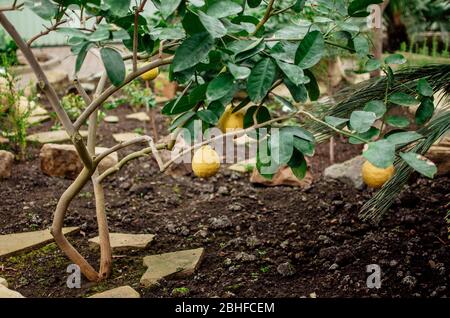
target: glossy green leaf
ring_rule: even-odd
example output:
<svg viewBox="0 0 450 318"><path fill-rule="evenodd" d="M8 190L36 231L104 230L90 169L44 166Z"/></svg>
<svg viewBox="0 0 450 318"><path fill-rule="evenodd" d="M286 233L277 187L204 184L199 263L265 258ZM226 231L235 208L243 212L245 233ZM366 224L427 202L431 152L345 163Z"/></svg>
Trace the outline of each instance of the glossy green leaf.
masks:
<svg viewBox="0 0 450 318"><path fill-rule="evenodd" d="M368 131L376 120L376 116L375 113L371 112L363 111L353 111L350 117L350 124L351 128L355 130L358 133L363 133Z"/></svg>
<svg viewBox="0 0 450 318"><path fill-rule="evenodd" d="M163 18L166 19L177 9L181 2L181 0L162 0L160 6L160 11ZM119 2L121 1L113 0L109 0L115 2Z"/></svg>
<svg viewBox="0 0 450 318"><path fill-rule="evenodd" d="M290 168L292 172L296 177L296 178L300 180L304 178L306 176L307 170L307 163L302 153L301 152L294 149L293 155L292 156L288 163L288 165Z"/></svg>
<svg viewBox="0 0 450 318"><path fill-rule="evenodd" d="M236 80L242 80L248 78L251 72L251 71L248 67L240 66L237 65L232 63L228 63L227 66L230 72Z"/></svg>
<svg viewBox="0 0 450 318"><path fill-rule="evenodd" d="M401 128L405 128L409 126L410 122L409 122L408 118L404 117L405 116L391 115L386 118L385 122L389 125L393 127Z"/></svg>
<svg viewBox="0 0 450 318"><path fill-rule="evenodd" d="M435 164L431 161L425 157L419 154L412 152L409 152L405 153L400 153L400 157L412 168L416 171L425 176L432 179L437 172L437 168Z"/></svg>
<svg viewBox="0 0 450 318"><path fill-rule="evenodd" d="M386 107L383 101L379 100L373 100L366 103L366 104L363 109L363 110L367 112L371 112L375 113L377 119L383 117L386 112Z"/></svg>
<svg viewBox="0 0 450 318"><path fill-rule="evenodd" d="M308 33L300 43L297 49L295 57L295 64L304 69L308 69L312 67L318 63L321 59L325 51L325 44L323 36L320 31L313 31Z"/></svg>
<svg viewBox="0 0 450 318"><path fill-rule="evenodd" d="M410 131L406 131L408 132L399 132L391 134L385 138L387 139L387 140L397 146L401 145L405 145L423 138L424 137L420 134L416 132Z"/></svg>
<svg viewBox="0 0 450 318"><path fill-rule="evenodd" d="M294 148L295 148L305 155L308 156L312 157L314 155L315 151L315 146L313 142L294 136L293 144Z"/></svg>
<svg viewBox="0 0 450 318"><path fill-rule="evenodd" d="M219 118L217 116L214 112L208 109L204 109L197 112L197 116L203 121L209 124L214 125L217 123Z"/></svg>
<svg viewBox="0 0 450 318"><path fill-rule="evenodd" d="M305 77L303 71L299 66L282 62L283 61L276 60L276 62L279 67L282 71L289 79L293 84L297 86L303 84L309 83L309 78Z"/></svg>
<svg viewBox="0 0 450 318"><path fill-rule="evenodd" d="M213 17L218 18L222 18L237 14L241 12L243 8L242 7L242 6L233 1L229 0L213 0L215 1L210 1L208 4L207 14Z"/></svg>
<svg viewBox="0 0 450 318"><path fill-rule="evenodd" d="M253 106L249 108L245 114L244 119L244 128L246 128L250 127L254 125L254 113L257 111L256 119L258 125L265 122L271 119L270 113L268 109L264 106L259 106L261 107L255 106Z"/></svg>
<svg viewBox="0 0 450 318"><path fill-rule="evenodd" d="M406 58L403 55L399 54L393 54L385 58L385 63L388 64L392 64L399 65L403 64L407 62Z"/></svg>
<svg viewBox="0 0 450 318"><path fill-rule="evenodd" d="M420 79L417 84L417 92L421 95L427 97L432 97L433 95L433 89L429 83L426 79Z"/></svg>
<svg viewBox="0 0 450 318"><path fill-rule="evenodd" d="M349 121L349 119L342 118L331 116L325 116L324 121L325 119L325 122L335 127L338 127Z"/></svg>
<svg viewBox="0 0 450 318"><path fill-rule="evenodd" d="M270 58L263 58L254 66L249 77L247 81L247 88L248 94L251 100L256 103L260 103L264 99L272 85L275 79L276 75L276 66Z"/></svg>
<svg viewBox="0 0 450 318"><path fill-rule="evenodd" d="M198 11L198 15L201 22L205 28L213 38L220 38L226 35L227 31L226 29L220 20L214 17L210 16L206 14L201 11Z"/></svg>
<svg viewBox="0 0 450 318"><path fill-rule="evenodd" d="M389 101L392 103L403 106L414 106L418 104L416 98L408 94L401 92L397 92L392 94L389 96Z"/></svg>
<svg viewBox="0 0 450 318"><path fill-rule="evenodd" d="M415 114L415 120L416 124L421 125L425 124L428 121L432 118L435 109L433 99L429 97L425 97L422 101Z"/></svg>
<svg viewBox="0 0 450 318"><path fill-rule="evenodd" d="M101 57L109 79L113 85L118 86L124 81L126 73L125 65L120 53L114 49L106 47L100 50Z"/></svg>
<svg viewBox="0 0 450 318"><path fill-rule="evenodd" d="M305 84L305 86L308 92L309 97L311 101L317 101L320 96L320 88L316 79L313 73L309 70L305 70L304 72L306 76L310 79L309 83Z"/></svg>
<svg viewBox="0 0 450 318"><path fill-rule="evenodd" d="M348 15L352 17L365 17L369 16L370 13L367 9L369 5L375 4L379 4L383 2L383 0L354 0L349 4L348 9Z"/></svg>
<svg viewBox="0 0 450 318"><path fill-rule="evenodd" d="M368 146L367 150L363 151L363 156L371 163L377 167L382 168L386 168L393 164L395 157L395 145L387 140L380 140L375 142L371 142L367 144Z"/></svg>
<svg viewBox="0 0 450 318"><path fill-rule="evenodd" d="M369 130L363 133L360 133L352 134L367 141L372 141L374 138L379 136L380 132L380 130L379 129L375 127L371 127ZM352 136L348 140L350 144L363 144L364 142L359 139Z"/></svg>
<svg viewBox="0 0 450 318"><path fill-rule="evenodd" d="M214 101L219 99L223 97L229 93L232 89L234 84L232 75L228 73L221 73L211 81L208 85L207 91L206 94L208 101Z"/></svg>
<svg viewBox="0 0 450 318"><path fill-rule="evenodd" d="M380 69L381 65L380 61L376 59L370 59L366 62L365 67L365 71L368 72L372 72L376 70Z"/></svg>
<svg viewBox="0 0 450 318"><path fill-rule="evenodd" d="M201 61L208 56L208 54L214 45L214 40L208 33L204 32L202 33L195 34L184 41L176 51L173 61L173 72L180 72L192 67L196 65Z"/></svg>

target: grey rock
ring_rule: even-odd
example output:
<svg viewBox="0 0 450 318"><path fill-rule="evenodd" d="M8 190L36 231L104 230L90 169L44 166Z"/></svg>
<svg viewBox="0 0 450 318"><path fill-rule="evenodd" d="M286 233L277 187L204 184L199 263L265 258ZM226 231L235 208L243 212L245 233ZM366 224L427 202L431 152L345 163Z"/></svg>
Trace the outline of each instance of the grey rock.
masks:
<svg viewBox="0 0 450 318"><path fill-rule="evenodd" d="M254 255L243 252L239 252L235 257L236 260L238 261L247 262L251 262L256 260L256 256Z"/></svg>
<svg viewBox="0 0 450 318"><path fill-rule="evenodd" d="M209 219L210 227L211 229L215 230L219 229L223 229L228 228L232 226L232 223L230 219L226 216L219 216L218 218L214 217Z"/></svg>
<svg viewBox="0 0 450 318"><path fill-rule="evenodd" d="M277 267L277 272L281 275L285 277L294 275L296 272L296 271L293 265L288 262L284 262L286 263L279 264Z"/></svg>
<svg viewBox="0 0 450 318"><path fill-rule="evenodd" d="M401 282L402 282L402 284L407 286L407 287L411 289L415 287L417 283L417 279L413 276L408 275L404 277Z"/></svg>
<svg viewBox="0 0 450 318"><path fill-rule="evenodd" d="M352 185L357 189L362 189L364 185L361 174L361 169L363 164L366 160L361 156L357 156L357 157L339 164L335 164L326 168L324 172L324 177L340 181Z"/></svg>
<svg viewBox="0 0 450 318"><path fill-rule="evenodd" d="M229 191L227 187L225 186L220 186L218 189L218 193L222 195L228 195L229 193Z"/></svg>

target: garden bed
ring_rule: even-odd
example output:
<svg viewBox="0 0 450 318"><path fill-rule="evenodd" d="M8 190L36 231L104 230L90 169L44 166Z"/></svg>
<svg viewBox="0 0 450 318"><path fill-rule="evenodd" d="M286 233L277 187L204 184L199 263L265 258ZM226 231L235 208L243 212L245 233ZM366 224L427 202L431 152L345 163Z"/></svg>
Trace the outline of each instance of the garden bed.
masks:
<svg viewBox="0 0 450 318"><path fill-rule="evenodd" d="M218 175L206 181L190 176L173 178L160 173L153 159L145 158L132 162L105 183L106 206L111 232L150 233L158 235L149 247L142 251L115 253L112 277L99 284L83 281L81 289L67 289L66 284L66 269L70 262L54 243L29 253L0 260L0 275L8 280L12 288L29 297L83 297L101 291L123 285L130 285L146 297L170 297L176 295L173 290L186 292L190 297L308 297L313 292L319 297L449 297L450 262L445 215L449 200L450 178L442 177L432 180L421 178L413 180L394 204L385 219L377 226L360 222L357 216L359 209L374 193L368 189L360 191L339 182L324 180L320 174L329 163L327 144L322 144L311 162L315 180L309 189L285 187L268 188L255 186L249 183L248 176L235 173L223 167ZM49 228L58 197L72 181L43 175L39 167L39 146L29 145L29 161L15 165L11 179L2 182L0 209L0 234L4 234ZM139 280L146 268L141 264L143 256L205 246L204 259L195 275L185 279L163 281L157 289L146 289L139 287ZM98 253L89 247L87 239L97 235L92 189L89 184L69 208L65 226L81 226L81 232L69 238L92 264L98 264ZM107 114L118 115L121 121L117 124L101 123L99 131L99 145L113 146L112 133L130 131L143 124L124 118L131 110L125 106ZM366 284L366 267L369 263L381 265L382 285L380 289L367 289ZM343 161L360 153L360 148L341 143L339 139L336 148L336 161ZM210 223L213 217L229 220L232 225L212 229ZM294 271L284 277L276 268L285 262L292 264ZM48 122L30 131L49 129L52 123ZM161 116L158 121L161 132L166 125ZM120 152L120 157L130 150Z"/></svg>

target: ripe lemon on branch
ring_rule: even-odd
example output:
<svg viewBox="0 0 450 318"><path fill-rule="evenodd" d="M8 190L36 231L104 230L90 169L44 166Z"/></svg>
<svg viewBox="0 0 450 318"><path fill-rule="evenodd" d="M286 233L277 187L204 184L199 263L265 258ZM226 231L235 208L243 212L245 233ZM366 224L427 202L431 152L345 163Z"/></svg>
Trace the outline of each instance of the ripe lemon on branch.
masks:
<svg viewBox="0 0 450 318"><path fill-rule="evenodd" d="M159 74L159 69L160 68L156 67L140 75L140 78L145 81L150 81L156 78ZM144 66L146 65L142 65L140 66Z"/></svg>
<svg viewBox="0 0 450 318"><path fill-rule="evenodd" d="M194 154L192 161L192 169L194 173L197 177L203 178L207 178L212 176L216 174L220 167L220 160L219 156L216 151L212 149L210 145L205 145L198 149Z"/></svg>
<svg viewBox="0 0 450 318"><path fill-rule="evenodd" d="M234 113L232 113L232 106L228 105L219 120L217 126L224 134L228 131L233 130L243 129L244 123L244 115L243 113L239 111Z"/></svg>
<svg viewBox="0 0 450 318"><path fill-rule="evenodd" d="M370 187L375 188L380 188L394 175L395 169L393 165L386 168L379 168L373 165L369 161L365 161L362 167L362 177L365 184Z"/></svg>

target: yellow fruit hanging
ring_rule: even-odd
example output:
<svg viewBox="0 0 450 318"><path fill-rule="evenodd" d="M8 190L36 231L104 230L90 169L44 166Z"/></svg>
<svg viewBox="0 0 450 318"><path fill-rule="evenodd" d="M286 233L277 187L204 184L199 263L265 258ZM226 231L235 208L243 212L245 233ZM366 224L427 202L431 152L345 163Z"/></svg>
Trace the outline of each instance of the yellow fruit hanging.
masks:
<svg viewBox="0 0 450 318"><path fill-rule="evenodd" d="M140 75L140 78L145 81L150 81L156 78L159 74L159 69L160 68L156 67Z"/></svg>
<svg viewBox="0 0 450 318"><path fill-rule="evenodd" d="M383 186L393 175L395 171L394 165L392 165L386 168L379 168L373 165L369 161L365 161L362 167L362 177L365 184L370 187L375 188L379 188Z"/></svg>
<svg viewBox="0 0 450 318"><path fill-rule="evenodd" d="M224 133L228 131L243 129L244 123L244 115L242 112L238 112L232 113L232 106L228 105L225 110L223 114L219 120L217 127Z"/></svg>
<svg viewBox="0 0 450 318"><path fill-rule="evenodd" d="M194 173L197 177L203 178L207 178L215 175L218 171L220 167L220 160L219 156L216 151L212 149L209 145L205 145L198 149L194 154L192 161L192 169Z"/></svg>

